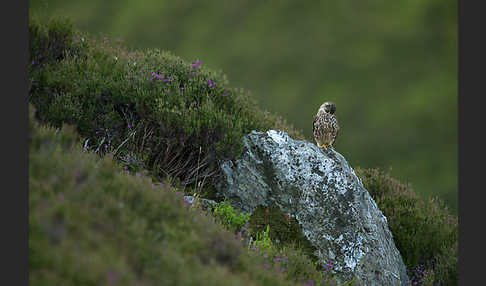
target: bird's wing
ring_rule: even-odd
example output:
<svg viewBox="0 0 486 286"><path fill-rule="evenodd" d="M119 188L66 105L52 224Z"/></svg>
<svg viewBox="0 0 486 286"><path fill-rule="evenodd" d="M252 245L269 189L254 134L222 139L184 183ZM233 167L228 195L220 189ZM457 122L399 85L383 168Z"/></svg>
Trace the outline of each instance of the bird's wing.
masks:
<svg viewBox="0 0 486 286"><path fill-rule="evenodd" d="M335 134L334 139L335 141L338 136L340 127L339 129L339 125L336 118L334 118L335 124Z"/></svg>
<svg viewBox="0 0 486 286"><path fill-rule="evenodd" d="M317 115L316 115L313 120L312 127L313 133L315 137L316 135L316 127L317 129L316 125L317 119Z"/></svg>

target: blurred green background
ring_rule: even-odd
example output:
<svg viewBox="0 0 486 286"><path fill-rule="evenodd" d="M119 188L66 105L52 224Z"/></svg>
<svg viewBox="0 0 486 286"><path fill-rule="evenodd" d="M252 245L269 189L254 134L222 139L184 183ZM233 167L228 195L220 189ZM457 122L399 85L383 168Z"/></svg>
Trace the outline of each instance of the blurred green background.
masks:
<svg viewBox="0 0 486 286"><path fill-rule="evenodd" d="M30 0L31 14L41 18L58 15L69 16L81 31L121 40L131 49L159 48L169 50L188 61L199 59L208 67L226 72L232 87L242 87L252 92L262 108L281 115L296 127L302 130L309 141L313 142L312 131L313 116L324 101L334 101L337 106L337 115L341 128L335 147L354 167L391 169L391 174L403 182L408 183L422 196L440 196L456 215L458 206L457 167L458 126L457 121L457 0L412 0L408 1L350 0L328 1L246 1L134 0L116 1Z"/></svg>

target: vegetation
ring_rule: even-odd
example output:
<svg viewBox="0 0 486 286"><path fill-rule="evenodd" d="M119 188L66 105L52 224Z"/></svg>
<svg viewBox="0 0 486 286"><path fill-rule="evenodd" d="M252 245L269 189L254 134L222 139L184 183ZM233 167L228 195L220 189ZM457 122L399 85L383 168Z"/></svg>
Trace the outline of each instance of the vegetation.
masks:
<svg viewBox="0 0 486 286"><path fill-rule="evenodd" d="M224 229L217 216L213 217L210 212L190 207L182 198L182 187L173 187L169 182L154 183L149 177L128 175L110 156L101 157L90 152L83 151L79 136L73 126L63 125L61 129L42 126L32 118L35 110L31 107L30 133L29 194L29 260L31 285L314 285L312 281L330 281L331 277L325 277L305 255L294 249L279 249L260 237L254 241ZM230 227L240 226L240 222L236 220ZM230 207L220 207L231 212Z"/></svg>
<svg viewBox="0 0 486 286"><path fill-rule="evenodd" d="M399 180L412 182L415 190L421 197L438 196L445 201L453 213L457 215L458 133L458 41L457 0L392 1L314 1L301 5L294 1L178 1L145 0L142 6L137 1L87 0L80 2L56 0L30 0L29 4L33 13L41 17L69 15L80 30L96 35L101 33L122 39L132 49L158 48L171 51L187 61L201 55L205 64L223 69L230 79L233 86L241 86L251 91L261 107L282 115L304 133L308 140L312 140L312 118L321 104L327 100L336 102L341 132L334 146L354 166L369 168L393 168L390 173Z"/></svg>
<svg viewBox="0 0 486 286"><path fill-rule="evenodd" d="M54 19L43 25L32 18L29 27L30 42L29 91L30 112L29 207L29 250L30 280L33 285L117 285L195 285L292 285L298 283L332 285L333 277L322 273L331 269L317 268L307 241L300 235L298 224L275 209L258 209L252 217L238 213L223 201L212 211L204 211L183 201L182 194L191 194L206 198L212 196L213 183L219 176L217 166L219 160L237 158L241 147L240 138L251 130L283 129L295 138L302 138L301 134L279 118L259 109L248 94L240 89L229 88L224 74L207 69L199 60L188 63L167 52L152 50L129 52L120 45L114 46L106 39L94 39L74 29L67 19ZM387 218L396 243L411 274L412 283L420 281L421 285L457 285L457 217L451 215L439 200L421 201L410 188L378 170L358 169L357 173ZM250 237L238 233L247 222Z"/></svg>
<svg viewBox="0 0 486 286"><path fill-rule="evenodd" d="M87 138L86 148L102 154L112 152L116 159L133 162L142 168L152 171L152 175L159 179L170 176L190 184L198 180L201 185L218 176L217 161L223 159L234 158L241 149L241 137L252 130L266 130L272 128L280 128L288 131L295 136L302 137L299 133L287 125L279 118L259 110L243 90L227 88L227 81L223 73L210 71L199 60L188 63L169 53L158 50L129 52L120 47L111 47L106 39L96 41L74 30L63 20L54 19L46 26L41 26L33 19L29 28L31 42L30 49L30 102L37 107L36 117L57 127L64 123L74 124L81 135Z"/></svg>
<svg viewBox="0 0 486 286"><path fill-rule="evenodd" d="M312 261L317 262L317 258L314 254L315 248L305 237L297 220L282 212L278 206L270 207L264 207L260 206L254 211L249 222L249 229L251 233L263 233L266 231L268 236L282 247L290 246L298 248L309 257Z"/></svg>
<svg viewBox="0 0 486 286"><path fill-rule="evenodd" d="M236 232L236 231L241 229L248 221L250 217L250 214L243 213L239 213L231 206L229 202L223 201L218 204L218 205L213 211L214 216L219 219L220 223L228 229L228 230Z"/></svg>
<svg viewBox="0 0 486 286"><path fill-rule="evenodd" d="M443 202L437 198L426 200L419 198L409 185L404 185L386 173L377 169L356 169L357 174L362 180L365 187L370 193L380 209L387 218L389 227L396 245L399 250L410 273L417 279L413 281L418 281L425 276L431 277L441 285L457 285L458 265L457 257L458 241L458 216L453 216Z"/></svg>

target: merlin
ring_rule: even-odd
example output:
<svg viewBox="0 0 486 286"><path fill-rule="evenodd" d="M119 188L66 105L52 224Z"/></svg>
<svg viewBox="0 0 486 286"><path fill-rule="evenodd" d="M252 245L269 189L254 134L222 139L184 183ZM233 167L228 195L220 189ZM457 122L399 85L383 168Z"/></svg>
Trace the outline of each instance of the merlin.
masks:
<svg viewBox="0 0 486 286"><path fill-rule="evenodd" d="M324 102L320 107L313 121L313 133L318 146L320 148L324 147L327 150L328 147L332 147L333 144L338 135L339 127L337 120L334 114L336 110L335 104L331 102Z"/></svg>

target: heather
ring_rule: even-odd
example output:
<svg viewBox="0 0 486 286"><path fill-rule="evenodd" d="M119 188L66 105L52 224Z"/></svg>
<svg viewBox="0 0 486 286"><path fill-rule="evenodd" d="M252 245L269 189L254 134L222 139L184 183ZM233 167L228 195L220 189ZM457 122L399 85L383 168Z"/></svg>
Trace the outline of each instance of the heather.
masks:
<svg viewBox="0 0 486 286"><path fill-rule="evenodd" d="M277 210L261 208L251 217L237 212L213 193L219 174L219 161L237 158L241 149L241 137L252 130L283 129L295 138L303 138L300 132L277 116L261 110L248 92L231 86L222 71L215 72L205 65L202 59L186 61L168 52L155 49L129 51L122 44L84 34L74 29L69 20L56 18L44 24L32 19L29 28L29 98L30 108L29 211L29 259L31 283L41 285L159 285L294 285L298 283L309 285L332 285L332 260L324 270L315 264L310 245L300 233L298 224ZM388 174L375 169L357 169L357 174L387 218L396 244L409 270L411 282L420 285L457 285L457 218L437 199L422 201L408 185L403 185ZM204 210L188 204L182 199L184 194L213 199L221 203L214 210ZM241 230L248 222L248 230Z"/></svg>
<svg viewBox="0 0 486 286"><path fill-rule="evenodd" d="M209 70L200 59L187 62L168 52L156 49L141 51L128 51L120 45L111 44L108 39L92 38L73 30L69 20L56 18L42 26L33 18L29 27L30 38L29 101L37 107L36 117L57 127L64 123L73 124L82 137L87 139L85 148L103 154L112 151L116 159L138 163L132 164L151 171L152 176L161 179L170 176L190 184L199 179L202 186L218 176L217 161L235 158L241 149L240 137L252 130L283 129L298 137L303 137L281 118L259 109L248 93L240 88L230 88L224 73Z"/></svg>
<svg viewBox="0 0 486 286"><path fill-rule="evenodd" d="M302 5L294 1L184 1L145 0L143 6L137 1L98 0L70 1L48 0L31 0L29 4L31 11L39 16L69 15L77 27L93 35L101 33L121 39L131 48L143 49L156 47L174 52L177 56L190 60L201 57L203 63L224 71L233 85L251 90L260 107L281 114L312 140L311 117L325 100L335 101L342 133L335 146L346 158L351 165L367 168L390 168L393 177L412 182L416 192L424 198L436 195L445 200L453 213L457 215L458 187L458 116L458 2L453 0L395 1L312 1Z"/></svg>
<svg viewBox="0 0 486 286"><path fill-rule="evenodd" d="M316 281L333 281L331 276L323 276L311 261L297 249L279 249L268 240L268 232L253 239L236 231L238 223L231 225L221 223L221 217L235 216L236 212L227 206L220 206L226 210L213 212L189 205L183 200L184 185L173 185L170 181L154 182L150 177L127 172L109 156L100 157L95 153L83 150L80 137L71 125L64 125L60 129L44 126L33 119L34 108L31 108L30 135L29 190L29 251L30 281L32 285L289 285L310 285Z"/></svg>

